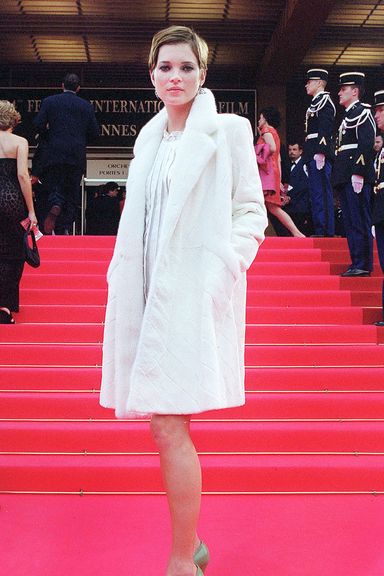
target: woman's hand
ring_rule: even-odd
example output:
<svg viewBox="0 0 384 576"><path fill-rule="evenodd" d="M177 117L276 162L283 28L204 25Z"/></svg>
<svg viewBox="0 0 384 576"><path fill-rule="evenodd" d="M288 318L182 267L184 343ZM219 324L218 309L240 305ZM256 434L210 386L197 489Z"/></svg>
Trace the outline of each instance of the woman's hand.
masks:
<svg viewBox="0 0 384 576"><path fill-rule="evenodd" d="M30 228L33 228L37 226L37 219L34 211L30 211L28 214L28 217L30 221Z"/></svg>

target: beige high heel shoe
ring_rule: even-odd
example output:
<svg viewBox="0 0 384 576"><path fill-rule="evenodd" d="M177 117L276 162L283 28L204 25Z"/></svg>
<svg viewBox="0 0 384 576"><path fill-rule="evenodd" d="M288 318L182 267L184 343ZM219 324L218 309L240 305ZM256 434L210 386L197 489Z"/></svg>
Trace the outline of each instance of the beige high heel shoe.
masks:
<svg viewBox="0 0 384 576"><path fill-rule="evenodd" d="M210 559L210 555L209 550L205 543L201 541L199 546L194 555L194 559L193 559L196 566L200 569L201 575L203 575L205 571ZM198 571L197 576L199 576L199 572Z"/></svg>

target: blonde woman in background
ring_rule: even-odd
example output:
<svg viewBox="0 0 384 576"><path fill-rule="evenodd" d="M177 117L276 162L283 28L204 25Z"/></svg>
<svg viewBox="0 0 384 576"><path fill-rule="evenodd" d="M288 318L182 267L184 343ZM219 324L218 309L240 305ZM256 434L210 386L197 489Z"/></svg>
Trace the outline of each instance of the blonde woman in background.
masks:
<svg viewBox="0 0 384 576"><path fill-rule="evenodd" d="M28 171L28 143L26 139L12 133L13 129L20 121L20 115L11 102L0 100L0 245L0 324L15 324L12 312L19 311L19 287L24 265L24 258L23 241L24 229L20 222L28 217L31 226L36 226L37 222L34 210L30 177Z"/></svg>

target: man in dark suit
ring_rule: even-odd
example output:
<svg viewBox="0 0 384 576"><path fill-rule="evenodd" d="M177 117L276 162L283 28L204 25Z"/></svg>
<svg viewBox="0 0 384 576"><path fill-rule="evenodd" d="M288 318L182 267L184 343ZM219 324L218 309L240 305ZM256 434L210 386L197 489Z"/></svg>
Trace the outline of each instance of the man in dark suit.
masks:
<svg viewBox="0 0 384 576"><path fill-rule="evenodd" d="M341 275L346 277L369 276L373 266L373 239L371 231L372 224L371 205L373 184L375 180L374 163L374 146L376 127L369 105L360 102L364 87L365 74L359 72L349 72L340 75L340 89L338 94L340 103L345 109L345 115L339 128L335 162L333 167L332 180L340 200L344 223L351 259L351 266Z"/></svg>
<svg viewBox="0 0 384 576"><path fill-rule="evenodd" d="M110 181L103 186L89 203L86 210L87 234L92 235L116 235L118 229L120 218L120 193L118 183Z"/></svg>
<svg viewBox="0 0 384 576"><path fill-rule="evenodd" d="M375 233L380 265L384 274L384 148L381 148L376 157L375 164L376 178L374 192L373 218L372 220L375 227ZM384 89L374 93L375 105L375 119L379 130L384 131ZM382 295L382 311L383 315L382 320L374 323L378 326L384 327L384 282L383 280Z"/></svg>
<svg viewBox="0 0 384 576"><path fill-rule="evenodd" d="M45 182L49 190L48 201L48 213L44 222L44 233L51 234L55 230L57 218L60 214L61 230L56 229L56 233L69 230L75 219L77 207L80 202L80 190L81 178L84 173L86 164L86 145L92 138L96 138L100 132L91 104L77 95L80 89L80 82L77 74L67 74L62 85L63 93L44 98L41 108L35 120L35 125L39 132L45 135L47 140L47 149L45 153Z"/></svg>
<svg viewBox="0 0 384 576"><path fill-rule="evenodd" d="M288 145L288 155L290 162L286 179L288 183L284 184L285 194L289 201L283 206L283 210L288 213L298 228L307 236L313 235L313 227L312 220L308 177L304 169L304 165L302 157L303 148L297 141ZM289 236L290 234L284 226L275 218L271 217L272 224L278 236Z"/></svg>
<svg viewBox="0 0 384 576"><path fill-rule="evenodd" d="M329 93L325 91L329 73L323 69L314 68L307 71L307 81L305 86L307 94L313 97L306 113L305 129L306 135L303 157L308 176L311 201L311 208L314 230L314 234L318 236L334 236L335 232L333 191L331 183L331 169L334 156L333 145L333 135L336 110Z"/></svg>
<svg viewBox="0 0 384 576"><path fill-rule="evenodd" d="M309 182L305 169L302 155L304 150L299 143L296 142L288 145L288 154L292 163L290 171L289 182L287 193L290 198L290 200L285 209L294 221L296 225L306 236L310 236L314 234L311 210L311 206Z"/></svg>

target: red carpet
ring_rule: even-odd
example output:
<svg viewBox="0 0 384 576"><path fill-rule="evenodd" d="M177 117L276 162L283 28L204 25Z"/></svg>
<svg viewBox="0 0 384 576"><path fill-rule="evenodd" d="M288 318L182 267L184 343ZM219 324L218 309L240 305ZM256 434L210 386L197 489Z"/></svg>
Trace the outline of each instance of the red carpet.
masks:
<svg viewBox="0 0 384 576"><path fill-rule="evenodd" d="M384 524L384 331L371 324L380 317L381 275L376 254L372 278L344 279L338 275L349 263L345 239L319 239L267 238L248 276L246 371L247 404L242 408L203 414L194 420L193 433L204 470L204 492L201 531L210 545L213 557L207 576L324 576L383 576L384 570L382 543ZM45 237L39 242L43 264L38 270L26 269L21 286L21 307L16 326L0 327L0 503L2 568L13 576L51 574L119 574L161 576L169 542L168 524L156 453L146 421L115 421L113 413L98 405L102 331L106 293L105 275L114 238L70 237Z"/></svg>

